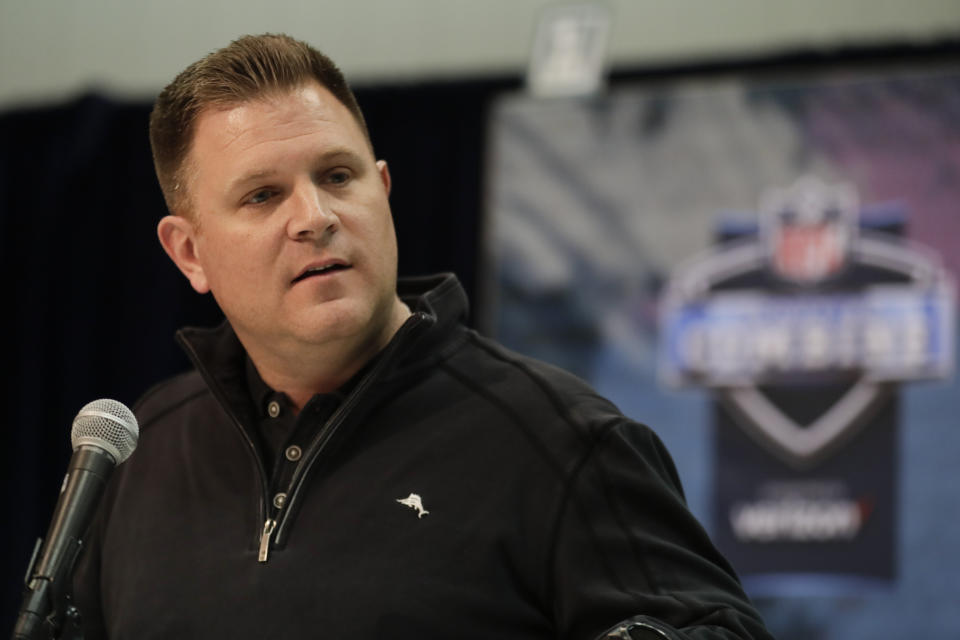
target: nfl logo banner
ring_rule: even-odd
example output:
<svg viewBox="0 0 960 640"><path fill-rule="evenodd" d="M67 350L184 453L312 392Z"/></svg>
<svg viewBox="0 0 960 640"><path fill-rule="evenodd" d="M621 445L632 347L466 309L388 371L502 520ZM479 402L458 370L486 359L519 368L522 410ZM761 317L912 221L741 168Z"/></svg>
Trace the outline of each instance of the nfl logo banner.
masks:
<svg viewBox="0 0 960 640"><path fill-rule="evenodd" d="M707 387L713 393L716 454L713 500L715 538L755 594L823 592L824 586L882 584L895 578L895 512L897 485L898 388L904 382L950 376L954 365L954 284L935 253L902 240L904 212L889 208L860 207L855 191L847 185L830 185L808 175L786 189L771 189L762 199L757 227L721 233L717 246L674 271L662 299L660 377L667 385Z"/></svg>

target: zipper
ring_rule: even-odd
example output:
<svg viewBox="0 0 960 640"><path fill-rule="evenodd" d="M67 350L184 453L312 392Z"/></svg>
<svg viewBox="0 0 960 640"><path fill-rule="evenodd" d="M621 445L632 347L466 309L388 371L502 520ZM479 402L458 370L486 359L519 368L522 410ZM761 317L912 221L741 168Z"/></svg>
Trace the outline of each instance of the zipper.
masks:
<svg viewBox="0 0 960 640"><path fill-rule="evenodd" d="M273 518L266 517L268 510L267 506L270 502L268 481L265 469L253 441L234 413L216 381L203 364L192 345L185 336L181 336L180 343L186 350L191 360L226 413L246 444L253 460L255 469L260 478L261 492L258 508L257 521L264 520L264 524L259 536L260 546L258 559L261 563L266 561L267 552L264 547L264 540L269 547L269 540L277 521Z"/></svg>
<svg viewBox="0 0 960 640"><path fill-rule="evenodd" d="M261 534L258 558L258 562L262 563L266 563L268 557L270 542L270 538L275 529L277 523L276 520L271 518L266 520Z"/></svg>
<svg viewBox="0 0 960 640"><path fill-rule="evenodd" d="M277 516L274 542L279 544L283 538L289 514L294 511L293 507L300 495L304 478L309 474L317 459L355 406L368 388L392 362L397 351L406 341L406 337L430 317L422 312L414 312L409 321L402 325L374 367L357 385L334 414L321 429L304 453L303 461L294 472L287 491L287 498L282 510ZM269 544L269 534L266 538Z"/></svg>

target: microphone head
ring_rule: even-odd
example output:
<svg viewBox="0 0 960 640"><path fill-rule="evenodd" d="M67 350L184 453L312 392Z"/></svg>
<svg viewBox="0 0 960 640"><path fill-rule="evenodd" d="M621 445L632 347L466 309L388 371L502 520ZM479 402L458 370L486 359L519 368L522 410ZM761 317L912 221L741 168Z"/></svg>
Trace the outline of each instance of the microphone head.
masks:
<svg viewBox="0 0 960 640"><path fill-rule="evenodd" d="M71 432L72 447L75 452L81 445L90 445L106 450L118 465L126 460L136 447L139 434L138 424L131 410L122 403L109 399L100 399L89 403L82 408L74 420Z"/></svg>

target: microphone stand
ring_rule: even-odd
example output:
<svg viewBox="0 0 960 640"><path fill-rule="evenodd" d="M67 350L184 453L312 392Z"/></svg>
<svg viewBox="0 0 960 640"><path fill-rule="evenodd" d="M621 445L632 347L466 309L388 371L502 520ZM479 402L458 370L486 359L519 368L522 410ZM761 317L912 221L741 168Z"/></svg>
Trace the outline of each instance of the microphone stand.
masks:
<svg viewBox="0 0 960 640"><path fill-rule="evenodd" d="M63 593L56 586L62 582L51 577L34 574L34 569L43 540L38 537L25 579L25 591L19 614L12 636L12 640L55 640L82 639L79 610L71 604L69 594ZM82 544L78 539L71 554L73 558L69 564L71 567Z"/></svg>
<svg viewBox="0 0 960 640"><path fill-rule="evenodd" d="M25 579L25 594L11 640L47 640L64 637L64 620L79 634L80 613L70 602L69 585L76 559L82 546L80 536L84 534L95 506L106 485L106 481L115 466L113 460L93 447L82 446L75 452L69 473L55 509L56 516L49 529L45 545L38 539Z"/></svg>

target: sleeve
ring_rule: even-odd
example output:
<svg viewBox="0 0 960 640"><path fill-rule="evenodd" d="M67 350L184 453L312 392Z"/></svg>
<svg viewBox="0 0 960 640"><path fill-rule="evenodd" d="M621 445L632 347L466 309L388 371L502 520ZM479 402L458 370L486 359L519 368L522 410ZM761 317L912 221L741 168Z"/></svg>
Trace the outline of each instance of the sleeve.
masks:
<svg viewBox="0 0 960 640"><path fill-rule="evenodd" d="M707 534L687 508L674 464L661 441L649 428L624 419L617 422L600 435L569 483L554 529L551 577L555 614L562 638L573 640L619 638L668 640L747 639L771 639L760 617L745 595L731 566L714 547Z"/></svg>

